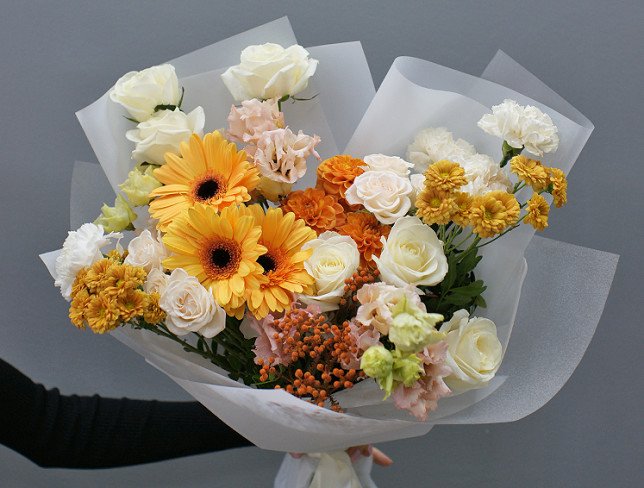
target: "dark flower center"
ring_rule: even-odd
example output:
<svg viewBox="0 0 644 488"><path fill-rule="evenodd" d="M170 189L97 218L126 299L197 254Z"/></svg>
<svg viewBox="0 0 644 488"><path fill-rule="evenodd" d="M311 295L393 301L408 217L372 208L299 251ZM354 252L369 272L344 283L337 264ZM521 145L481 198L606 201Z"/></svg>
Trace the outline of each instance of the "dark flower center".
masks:
<svg viewBox="0 0 644 488"><path fill-rule="evenodd" d="M219 191L220 187L219 182L212 179L201 182L197 189L196 195L199 199L203 200L207 200L211 198L216 195Z"/></svg>
<svg viewBox="0 0 644 488"><path fill-rule="evenodd" d="M276 268L276 263L274 259L270 256L267 254L265 254L260 256L257 260L257 261L264 269L264 274L268 273L270 271L274 271Z"/></svg>
<svg viewBox="0 0 644 488"><path fill-rule="evenodd" d="M225 248L216 248L211 251L211 262L214 267L219 268L226 268L231 262L232 258L231 254L229 250Z"/></svg>

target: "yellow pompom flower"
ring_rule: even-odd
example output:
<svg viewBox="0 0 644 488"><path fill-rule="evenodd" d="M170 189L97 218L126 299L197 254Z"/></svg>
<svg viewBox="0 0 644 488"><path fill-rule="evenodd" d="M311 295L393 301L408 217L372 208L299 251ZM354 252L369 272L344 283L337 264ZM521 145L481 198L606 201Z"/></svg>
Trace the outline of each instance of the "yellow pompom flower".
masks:
<svg viewBox="0 0 644 488"><path fill-rule="evenodd" d="M147 306L143 314L144 319L147 323L152 324L156 324L160 323L164 321L166 317L166 313L161 308L159 304L160 295L156 292L150 293L147 298Z"/></svg>
<svg viewBox="0 0 644 488"><path fill-rule="evenodd" d="M154 175L164 186L156 189L149 194L155 199L150 203L150 213L152 217L159 220L158 228L163 231L185 210L197 204L207 205L218 212L227 207L249 201L251 197L250 192L259 184L259 173L256 167L246 159L246 152L237 150L236 146L223 138L218 131L206 135L203 139L193 133L188 143L182 142L180 148L181 156L166 152L166 164L155 170Z"/></svg>
<svg viewBox="0 0 644 488"><path fill-rule="evenodd" d="M266 247L267 251L256 260L262 267L266 282L260 284L259 288L250 290L247 302L250 311L259 319L266 317L270 312L281 312L288 309L294 298L295 293L310 294L314 279L307 272L304 267L304 261L312 255L313 249L302 250L303 244L317 237L316 231L305 225L304 220L295 218L295 214L291 212L285 213L279 208L270 208L265 212L258 204L249 207L255 218L256 223L261 226L262 231L259 243Z"/></svg>
<svg viewBox="0 0 644 488"><path fill-rule="evenodd" d="M543 231L548 225L549 206L544 197L537 193L533 193L532 197L529 199L527 207L527 214L524 219L524 222L533 226L536 230Z"/></svg>
<svg viewBox="0 0 644 488"><path fill-rule="evenodd" d="M260 285L267 282L262 266L257 262L258 258L267 252L267 248L259 243L262 229L257 223L252 212L246 206L238 205L226 207L218 214L216 207L197 204L185 212L169 226L162 241L173 254L162 262L167 269L183 268L187 273L197 278L203 286L211 290L217 303L225 309L227 314L242 319L247 296L253 290L259 289Z"/></svg>
<svg viewBox="0 0 644 488"><path fill-rule="evenodd" d="M94 333L106 333L118 327L120 320L119 308L116 299L105 294L96 294L91 297L85 309L85 317L88 324Z"/></svg>
<svg viewBox="0 0 644 488"><path fill-rule="evenodd" d="M418 194L415 204L417 209L416 214L426 225L439 224L446 224L450 221L453 214L457 208L453 195L447 192L427 187Z"/></svg>
<svg viewBox="0 0 644 488"><path fill-rule="evenodd" d="M470 210L472 203L473 199L468 193L462 192L457 192L454 194L455 210L451 216L452 221L457 225L464 227L468 226L470 223Z"/></svg>
<svg viewBox="0 0 644 488"><path fill-rule="evenodd" d="M552 187L551 193L553 196L555 206L559 208L563 206L567 203L567 180L563 171L557 168L551 167L547 168L549 183Z"/></svg>
<svg viewBox="0 0 644 488"><path fill-rule="evenodd" d="M139 289L128 289L127 292L119 296L116 301L119 313L120 322L128 322L137 317L142 316L147 308L147 294L143 291Z"/></svg>
<svg viewBox="0 0 644 488"><path fill-rule="evenodd" d="M424 184L426 188L449 192L456 190L467 184L464 170L458 163L447 160L441 160L430 165L424 174L425 178Z"/></svg>
<svg viewBox="0 0 644 488"><path fill-rule="evenodd" d="M520 212L520 206L514 195L501 190L489 192L474 198L470 211L470 225L472 225L474 233L483 238L487 238L499 234L509 227L517 222Z"/></svg>
<svg viewBox="0 0 644 488"><path fill-rule="evenodd" d="M545 167L538 161L525 157L527 156L520 155L513 157L510 161L510 165L511 169L519 178L521 180L538 192L544 190L548 185L548 174Z"/></svg>

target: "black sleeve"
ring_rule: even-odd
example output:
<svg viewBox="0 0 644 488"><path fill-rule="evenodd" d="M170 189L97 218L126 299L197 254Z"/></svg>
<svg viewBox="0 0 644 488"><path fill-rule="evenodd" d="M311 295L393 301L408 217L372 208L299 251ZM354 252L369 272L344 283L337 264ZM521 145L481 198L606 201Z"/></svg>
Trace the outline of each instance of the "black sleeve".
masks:
<svg viewBox="0 0 644 488"><path fill-rule="evenodd" d="M0 443L22 454L40 466L72 468L105 468L138 464L250 445L252 444L237 433L197 402L168 402L102 398L97 396L62 396L57 389L46 390L43 386L35 383L4 361L0 360Z"/></svg>

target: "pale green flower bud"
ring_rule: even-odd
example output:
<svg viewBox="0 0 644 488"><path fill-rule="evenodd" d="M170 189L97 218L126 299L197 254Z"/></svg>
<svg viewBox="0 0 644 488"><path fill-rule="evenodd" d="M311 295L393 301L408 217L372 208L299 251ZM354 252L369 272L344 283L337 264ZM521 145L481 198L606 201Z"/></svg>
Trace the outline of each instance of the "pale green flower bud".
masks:
<svg viewBox="0 0 644 488"><path fill-rule="evenodd" d="M393 354L393 377L394 381L403 383L407 387L411 387L421 376L424 372L422 364L422 359L414 353L404 353L396 349Z"/></svg>
<svg viewBox="0 0 644 488"><path fill-rule="evenodd" d="M163 185L153 176L154 166L148 166L144 171L136 168L129 172L127 180L119 186L130 202L135 206L143 206L148 204L150 200L149 194L155 189Z"/></svg>
<svg viewBox="0 0 644 488"><path fill-rule="evenodd" d="M392 371L394 360L392 354L382 345L369 347L363 354L361 360L360 368L364 371L367 376L375 378L382 389L386 391L386 397L390 395L393 388L393 378Z"/></svg>
<svg viewBox="0 0 644 488"><path fill-rule="evenodd" d="M391 342L393 342L400 351L410 353L416 353L422 351L426 346L444 339L445 334L440 332L436 329L436 324L440 322L445 318L442 315L425 312L415 305L404 298L392 309L393 319L390 327L388 336Z"/></svg>
<svg viewBox="0 0 644 488"><path fill-rule="evenodd" d="M106 204L103 205L101 209L102 214L94 221L94 224L101 225L106 232L118 232L132 227L132 222L138 217L132 210L128 202L119 194L116 198L114 207L111 207Z"/></svg>

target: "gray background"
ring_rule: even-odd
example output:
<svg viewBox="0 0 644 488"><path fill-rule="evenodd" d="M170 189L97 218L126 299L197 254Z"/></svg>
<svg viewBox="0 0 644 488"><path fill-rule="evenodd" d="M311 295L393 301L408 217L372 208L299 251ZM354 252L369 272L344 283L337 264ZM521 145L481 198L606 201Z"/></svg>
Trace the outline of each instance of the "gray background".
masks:
<svg viewBox="0 0 644 488"><path fill-rule="evenodd" d="M0 135L2 142L0 161L1 292L0 355L45 385L61 387L62 392L167 399L187 398L177 386L113 339L75 331L66 318L67 308L36 254L58 247L65 237L69 219L69 189L73 160L95 161L73 113L101 95L120 74L177 56L288 13L301 45L314 45L361 39L377 87L396 55L416 56L478 75L499 47L541 78L594 122L596 130L570 175L569 206L555 214L545 236L622 255L603 318L586 355L567 385L546 407L526 419L511 424L437 427L425 437L381 445L396 460L395 469L376 469L374 477L380 485L525 487L558 486L636 486L642 474L642 321L644 306L641 294L643 225L642 105L642 63L644 10L642 1L576 1L546 0L415 2L367 1L217 2L123 1L95 2L2 1L0 13ZM269 486L282 455L253 448L123 469L98 471L42 470L6 448L0 446L0 485L9 487L108 486Z"/></svg>

